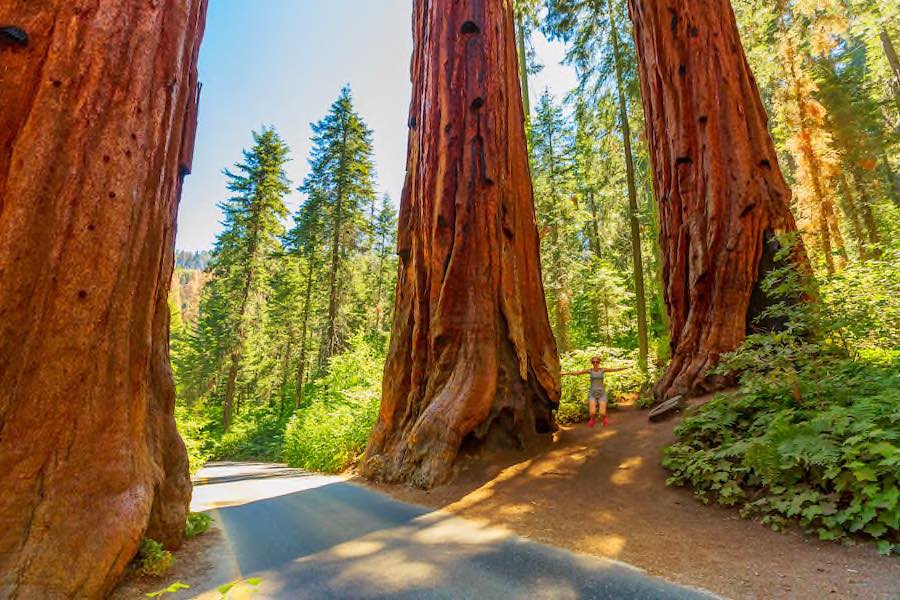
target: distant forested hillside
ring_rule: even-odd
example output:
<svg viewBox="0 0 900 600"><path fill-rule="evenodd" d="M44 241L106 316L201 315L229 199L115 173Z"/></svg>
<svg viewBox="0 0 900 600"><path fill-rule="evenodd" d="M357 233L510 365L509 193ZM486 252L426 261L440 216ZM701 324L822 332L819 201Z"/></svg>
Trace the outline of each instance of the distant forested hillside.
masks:
<svg viewBox="0 0 900 600"><path fill-rule="evenodd" d="M192 251L176 250L175 258L177 267L185 269L192 269L205 270L208 264L211 255L211 251Z"/></svg>

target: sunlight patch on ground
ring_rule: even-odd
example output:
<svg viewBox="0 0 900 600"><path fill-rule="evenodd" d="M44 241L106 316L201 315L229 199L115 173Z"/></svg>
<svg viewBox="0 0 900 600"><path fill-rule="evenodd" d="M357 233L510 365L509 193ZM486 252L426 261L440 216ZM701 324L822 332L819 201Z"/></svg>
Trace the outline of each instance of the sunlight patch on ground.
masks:
<svg viewBox="0 0 900 600"><path fill-rule="evenodd" d="M633 483L636 471L643 465L644 461L643 457L637 456L626 459L617 466L617 470L611 475L611 481L616 485L628 485Z"/></svg>
<svg viewBox="0 0 900 600"><path fill-rule="evenodd" d="M616 558L620 556L627 542L626 538L617 534L607 534L605 535L597 535L587 536L584 540L592 550L592 554L599 554L607 557Z"/></svg>
<svg viewBox="0 0 900 600"><path fill-rule="evenodd" d="M373 554L380 551L384 547L383 543L373 541L353 540L334 547L333 552L338 556L346 558L357 558Z"/></svg>

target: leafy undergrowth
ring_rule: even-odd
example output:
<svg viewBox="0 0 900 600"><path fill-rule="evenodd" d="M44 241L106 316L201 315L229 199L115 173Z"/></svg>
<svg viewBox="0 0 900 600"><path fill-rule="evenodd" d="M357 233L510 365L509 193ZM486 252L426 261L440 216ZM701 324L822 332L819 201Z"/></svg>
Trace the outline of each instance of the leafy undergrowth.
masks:
<svg viewBox="0 0 900 600"><path fill-rule="evenodd" d="M172 553L164 548L161 543L149 538L144 538L140 544L136 560L137 560L141 573L146 576L161 577L165 575L174 564L175 559Z"/></svg>
<svg viewBox="0 0 900 600"><path fill-rule="evenodd" d="M211 517L205 513L189 512L186 519L185 534L185 538L190 539L194 538L206 532L209 528L211 524Z"/></svg>
<svg viewBox="0 0 900 600"><path fill-rule="evenodd" d="M364 450L378 413L384 357L383 353L361 338L354 341L350 351L332 358L327 375L312 384L304 392L304 404L288 423L284 433L283 458L289 465L324 472L339 472L353 465Z"/></svg>
<svg viewBox="0 0 900 600"><path fill-rule="evenodd" d="M804 283L791 269L781 269L765 280L768 292L783 300L767 314L786 319L785 331L750 336L742 347L724 358L720 370L741 370L740 388L732 395L719 395L675 428L679 441L666 450L663 465L672 471L670 485L690 485L702 501L741 506L742 515L755 518L777 530L793 522L827 540L873 539L883 554L900 553L900 373L895 324L900 316L900 276L897 263L889 258L857 267L872 287L847 287L845 275L827 280L818 289L820 302L809 304L790 303Z"/></svg>

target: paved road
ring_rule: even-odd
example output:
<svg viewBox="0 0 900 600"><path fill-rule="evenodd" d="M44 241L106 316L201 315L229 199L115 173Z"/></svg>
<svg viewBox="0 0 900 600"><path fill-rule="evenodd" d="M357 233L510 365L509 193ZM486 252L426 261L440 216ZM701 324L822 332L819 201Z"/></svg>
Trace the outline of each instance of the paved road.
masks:
<svg viewBox="0 0 900 600"><path fill-rule="evenodd" d="M400 502L337 477L314 475L276 465L260 463L217 463L202 470L196 479L192 509L212 511L227 541L216 553L221 570L202 588L193 587L192 592L208 591L200 597L217 597L214 586L236 578L260 578L258 586L240 585L232 594L253 590L252 598L478 598L564 599L569 598L628 599L709 599L715 596L655 579L626 564L577 554L526 540L507 531L488 527L444 513Z"/></svg>

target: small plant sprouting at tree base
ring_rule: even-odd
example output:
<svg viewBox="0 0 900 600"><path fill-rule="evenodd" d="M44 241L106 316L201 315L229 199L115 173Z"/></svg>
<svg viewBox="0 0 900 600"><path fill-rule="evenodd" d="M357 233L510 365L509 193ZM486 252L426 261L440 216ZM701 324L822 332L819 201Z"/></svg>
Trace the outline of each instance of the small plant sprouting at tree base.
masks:
<svg viewBox="0 0 900 600"><path fill-rule="evenodd" d="M522 446L555 430L553 411L559 400L559 359L549 323L540 270L539 245L528 165L511 1L434 0L414 4L413 99L410 112L407 175L400 207L398 250L400 265L390 349L385 368L381 409L360 471L367 477L381 481L406 482L425 488L446 481L462 444L479 445L491 440L502 446Z"/></svg>

